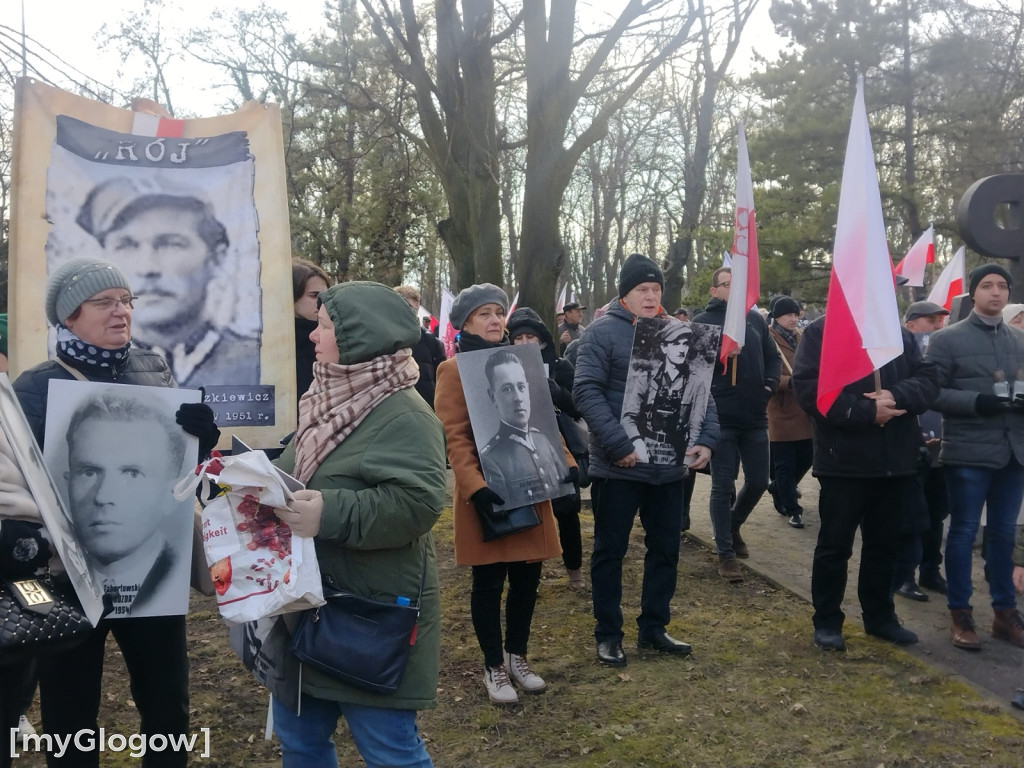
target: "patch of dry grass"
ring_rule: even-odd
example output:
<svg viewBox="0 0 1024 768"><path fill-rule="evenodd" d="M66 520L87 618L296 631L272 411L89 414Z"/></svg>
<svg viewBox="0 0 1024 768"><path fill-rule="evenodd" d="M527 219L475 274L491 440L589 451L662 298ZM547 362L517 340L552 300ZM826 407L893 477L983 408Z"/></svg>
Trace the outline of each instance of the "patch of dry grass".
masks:
<svg viewBox="0 0 1024 768"><path fill-rule="evenodd" d="M438 709L420 714L420 727L438 767L488 766L729 766L945 767L1020 766L1024 763L1024 725L966 686L923 665L900 650L868 637L848 623L849 652L828 655L812 646L809 605L755 577L733 586L717 577L714 554L684 540L670 632L694 645L694 654L683 660L635 651L635 625L642 572L642 531L637 526L624 571L627 667L617 671L595 663L589 599L569 591L560 562L546 563L533 628L530 656L533 666L549 682L549 690L503 710L488 703L481 679L482 661L469 616L470 572L453 564L450 510L435 528L441 562L444 634ZM274 743L262 741L267 699L234 657L212 601L195 595L189 620L193 724L211 727L212 758L195 765L262 767L280 765ZM101 719L108 729L131 733L137 724L123 667L110 645ZM343 725L336 738L342 766L361 764ZM590 519L584 516L585 547L589 545ZM126 758L104 764L139 765ZM42 765L31 758L15 766Z"/></svg>

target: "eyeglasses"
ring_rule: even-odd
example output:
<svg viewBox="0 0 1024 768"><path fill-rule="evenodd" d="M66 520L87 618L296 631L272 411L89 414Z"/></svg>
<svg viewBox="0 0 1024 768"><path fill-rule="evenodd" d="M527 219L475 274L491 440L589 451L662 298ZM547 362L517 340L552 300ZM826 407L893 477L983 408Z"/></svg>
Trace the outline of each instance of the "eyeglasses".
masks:
<svg viewBox="0 0 1024 768"><path fill-rule="evenodd" d="M731 286L731 282L722 282L724 283L719 283L714 286L715 287L723 287L728 288Z"/></svg>
<svg viewBox="0 0 1024 768"><path fill-rule="evenodd" d="M91 304L101 311L112 311L118 303L127 309L132 309L138 297L134 296L128 296L121 298L111 298L89 299L83 301L83 304Z"/></svg>

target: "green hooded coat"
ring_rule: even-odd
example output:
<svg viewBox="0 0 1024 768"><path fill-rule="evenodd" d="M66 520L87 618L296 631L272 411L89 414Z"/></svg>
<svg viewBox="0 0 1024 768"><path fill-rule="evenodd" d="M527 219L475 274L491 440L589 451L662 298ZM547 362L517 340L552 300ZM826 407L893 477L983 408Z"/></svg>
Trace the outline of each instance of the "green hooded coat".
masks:
<svg viewBox="0 0 1024 768"><path fill-rule="evenodd" d="M375 707L418 710L435 707L440 645L440 601L435 548L431 532L445 502L445 452L442 425L413 387L393 393L374 408L353 432L325 458L306 485L324 494L321 530L315 541L322 578L331 585L373 600L393 602L401 595L415 602L424 557L428 560L416 641L402 683L394 695L379 695L363 691L304 666L302 691L318 698ZM414 312L401 296L379 283L351 282L333 286L319 297L335 325L341 365L357 364L414 345L421 335ZM276 463L287 472L293 470L295 457L294 440Z"/></svg>

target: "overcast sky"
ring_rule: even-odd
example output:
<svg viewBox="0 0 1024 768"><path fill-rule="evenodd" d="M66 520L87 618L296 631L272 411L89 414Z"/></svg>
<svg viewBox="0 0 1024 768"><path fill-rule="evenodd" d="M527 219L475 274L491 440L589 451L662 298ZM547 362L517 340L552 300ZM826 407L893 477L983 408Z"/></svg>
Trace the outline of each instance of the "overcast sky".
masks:
<svg viewBox="0 0 1024 768"><path fill-rule="evenodd" d="M122 13L143 8L143 0L24 0L25 26L28 36L67 62L66 69L74 68L104 84L124 87L131 77L117 78L117 71L124 68L115 50L99 50L95 38L104 23L113 24ZM216 115L227 94L209 86L209 72L196 65L187 65L187 58L169 68L170 88L176 111L202 116ZM168 6L181 9L180 13L164 13L162 18L164 25L176 25L181 29L204 24L213 8L228 9L256 6L257 0L165 0ZM734 69L746 69L752 46L770 53L778 49L779 43L768 18L767 10L770 0L761 0L751 23L745 32L745 44L734 65ZM283 10L289 15L289 28L303 38L320 28L323 22L323 0L266 0L267 5ZM606 26L608 17L622 6L626 0L580 0L579 11L599 17L601 26ZM22 0L0 0L0 25L21 31Z"/></svg>

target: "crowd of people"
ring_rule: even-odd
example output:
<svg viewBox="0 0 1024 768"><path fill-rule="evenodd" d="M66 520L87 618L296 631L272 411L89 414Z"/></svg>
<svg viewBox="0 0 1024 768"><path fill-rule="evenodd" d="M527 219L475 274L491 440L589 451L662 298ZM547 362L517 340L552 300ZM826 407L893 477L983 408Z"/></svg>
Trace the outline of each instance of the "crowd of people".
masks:
<svg viewBox="0 0 1024 768"><path fill-rule="evenodd" d="M455 563L471 568L470 614L480 651L483 689L494 704L508 705L548 687L529 657L531 627L544 561L561 558L568 587L593 603L595 660L609 667L626 666L622 568L637 515L645 531L642 590L636 621L636 651L686 657L692 646L669 634L681 535L689 527L694 478L710 473L709 509L720 576L731 583L745 579L739 560L751 555L742 527L766 490L788 527L805 526L800 482L811 469L819 484L819 528L811 575L813 643L828 652L845 650L843 602L856 531L863 537L857 588L866 633L902 646L919 640L897 615L895 599L926 600L929 592L947 595L952 645L973 652L983 647L972 613L971 557L983 507L987 509L985 569L994 613L991 636L1024 649L1024 621L1016 606L1016 592L1024 592L1024 538L1014 533L1024 494L1024 329L1024 305L1009 305L1011 275L997 265L978 266L968 278L973 312L945 328L946 309L916 301L905 312L902 352L873 375L845 387L823 413L818 396L825 318L802 327L800 302L788 296L774 296L766 312L748 311L742 345L715 372L696 407L690 311L665 312L662 268L639 253L623 261L614 298L584 327L582 305L566 303L554 332L527 306L510 313L506 291L488 282L466 287L455 297L448 320L458 333L454 358L419 321L419 291L359 281L335 285L319 266L297 258L293 264L299 414L296 434L275 462L306 485L278 515L297 535L313 537L325 584L385 602L420 592L418 633L402 683L393 695L370 692L313 669L304 671L299 713L275 698L272 717L285 766L337 766L333 735L341 716L367 765L431 765L416 725L416 711L435 706L441 641L440 592L432 531L446 502L446 464L451 468ZM113 634L128 671L143 733L185 734L190 726L185 616L102 618L84 643L25 665L0 664L0 725L16 729L38 679L43 727L49 734L97 727L106 636ZM57 332L56 358L20 374L14 388L40 446L45 439L48 381L59 378L176 387L170 368L158 352L132 346L132 286L115 264L81 258L56 269L47 282L45 313ZM60 563L8 446L0 445L0 569L8 579L28 576ZM656 395L627 398L637 325L652 321L662 357L645 374ZM208 406L181 405L179 429L199 438L201 459L215 446L219 434ZM723 327L732 273L724 267L712 275L709 302L692 322ZM497 428L483 432L465 381L476 364ZM580 530L581 488L589 485L594 524L593 547L587 558ZM97 765L99 755L71 750L62 759L47 754L47 765ZM143 766L185 766L187 754L170 751L147 754ZM538 346L547 386L528 371L528 345ZM650 454L650 430L673 447L662 461ZM558 427L553 434L535 426L538 402Z"/></svg>

